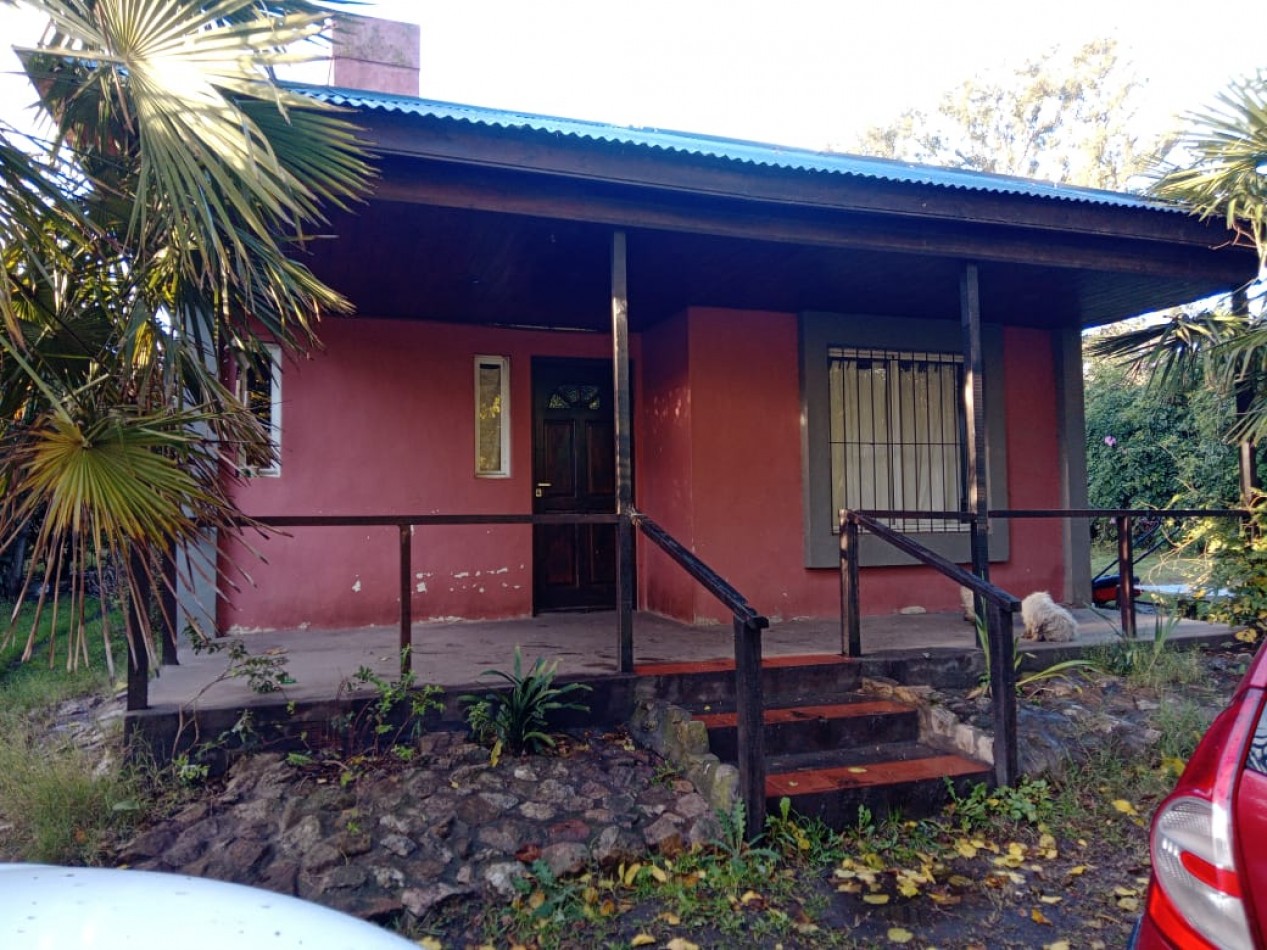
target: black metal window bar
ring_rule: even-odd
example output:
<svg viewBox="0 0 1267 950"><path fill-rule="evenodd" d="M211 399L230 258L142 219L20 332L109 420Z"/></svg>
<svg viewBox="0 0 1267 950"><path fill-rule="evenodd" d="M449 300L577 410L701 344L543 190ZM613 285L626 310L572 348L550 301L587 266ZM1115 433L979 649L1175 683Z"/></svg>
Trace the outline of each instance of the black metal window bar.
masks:
<svg viewBox="0 0 1267 950"><path fill-rule="evenodd" d="M833 347L828 350L833 532L840 531L834 515L842 509L859 510L947 511L961 508L963 479L962 410L963 359L961 355L932 352ZM941 519L910 517L885 520L892 528L905 532L946 533L967 531L966 523Z"/></svg>

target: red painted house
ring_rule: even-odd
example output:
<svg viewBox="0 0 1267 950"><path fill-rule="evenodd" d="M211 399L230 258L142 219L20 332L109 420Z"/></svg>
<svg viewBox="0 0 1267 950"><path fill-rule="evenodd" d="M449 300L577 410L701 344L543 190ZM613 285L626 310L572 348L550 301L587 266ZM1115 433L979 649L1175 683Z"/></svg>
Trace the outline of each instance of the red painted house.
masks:
<svg viewBox="0 0 1267 950"><path fill-rule="evenodd" d="M840 615L838 509L961 510L979 470L993 509L1085 506L1080 337L1082 329L1229 290L1253 277L1256 260L1218 227L1138 197L947 169L432 102L410 94L407 62L404 93L311 87L312 96L350 108L378 155L381 175L370 202L332 221L337 240L317 244L310 266L357 304L357 316L322 322L323 349L304 361L279 363L267 394L279 448L278 464L250 479L239 496L246 511L261 515L514 515L645 511L774 619ZM413 618L503 618L561 609L614 606L620 574L620 523L420 524L411 537ZM400 611L396 527L300 527L260 543L266 564L225 542L220 556L243 563L254 580L219 603L222 631L393 623ZM1037 520L991 523L991 580L1018 595L1041 589L1067 601L1089 596L1086 526ZM888 549L863 547L863 612L955 608L958 592ZM690 621L726 618L723 608L657 551L639 542L632 575L636 607ZM922 517L897 525L961 563L969 561L968 535L957 522ZM970 467L978 429L986 452L981 470ZM977 382L973 414L961 396Z"/></svg>

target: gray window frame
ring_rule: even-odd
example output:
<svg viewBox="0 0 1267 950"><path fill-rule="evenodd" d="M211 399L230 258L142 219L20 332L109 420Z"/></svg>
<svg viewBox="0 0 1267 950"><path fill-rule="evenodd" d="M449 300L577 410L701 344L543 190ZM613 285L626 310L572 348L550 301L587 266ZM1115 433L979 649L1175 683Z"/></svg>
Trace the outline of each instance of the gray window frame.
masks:
<svg viewBox="0 0 1267 950"><path fill-rule="evenodd" d="M806 568L839 568L839 536L831 530L832 506L830 445L829 350L833 347L883 348L961 353L963 348L961 327L957 321L839 314L811 311L798 315L802 441L804 558ZM991 487L990 507L1007 507L1007 460L1003 374L1003 328L993 324L982 324L985 376L987 463ZM912 533L916 540L953 561L964 564L970 560L968 533ZM862 566L889 566L915 564L912 558L864 533L859 542ZM996 521L990 525L990 561L1006 561L1009 555L1008 524Z"/></svg>

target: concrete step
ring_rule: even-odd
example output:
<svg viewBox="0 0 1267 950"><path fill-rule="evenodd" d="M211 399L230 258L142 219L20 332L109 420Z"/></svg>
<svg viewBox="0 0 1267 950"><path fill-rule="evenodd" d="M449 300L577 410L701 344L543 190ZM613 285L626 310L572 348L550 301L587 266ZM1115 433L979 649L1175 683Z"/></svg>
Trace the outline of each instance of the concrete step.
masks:
<svg viewBox="0 0 1267 950"><path fill-rule="evenodd" d="M762 686L765 706L788 706L834 700L860 687L861 667L858 661L834 654L771 657L762 660ZM722 659L676 663L641 664L635 667L635 676L649 680L656 696L673 704L700 711L705 706L734 707L735 672L733 659Z"/></svg>
<svg viewBox="0 0 1267 950"><path fill-rule="evenodd" d="M990 766L957 754L943 752L918 742L893 742L826 751L816 751L772 756L767 759L766 791L770 810L777 809L780 798L789 797L794 812L819 819L838 829L857 823L860 806L868 809L876 819L893 813L912 818L934 814L949 798L946 779L961 793L974 783L989 780Z"/></svg>
<svg viewBox="0 0 1267 950"><path fill-rule="evenodd" d="M854 696L843 702L790 707L768 708L764 711L766 753L768 757L797 752L828 750L861 745L916 740L919 736L918 714L913 707L888 700ZM736 761L738 757L736 716L735 712L714 712L694 715L708 728L711 751L725 761Z"/></svg>

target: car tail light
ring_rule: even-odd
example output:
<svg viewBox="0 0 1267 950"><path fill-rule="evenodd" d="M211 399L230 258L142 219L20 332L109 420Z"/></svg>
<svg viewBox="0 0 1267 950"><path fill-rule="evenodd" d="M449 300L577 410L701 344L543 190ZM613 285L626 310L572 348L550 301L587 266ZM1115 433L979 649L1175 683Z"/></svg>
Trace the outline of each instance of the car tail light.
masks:
<svg viewBox="0 0 1267 950"><path fill-rule="evenodd" d="M1150 892L1148 914L1173 945L1188 948L1211 947L1229 950L1251 949L1253 944L1235 856L1231 810L1248 740L1255 728L1261 697L1259 689L1241 690L1230 707L1216 719L1190 761L1173 794L1161 805L1152 824L1151 845L1155 886Z"/></svg>

